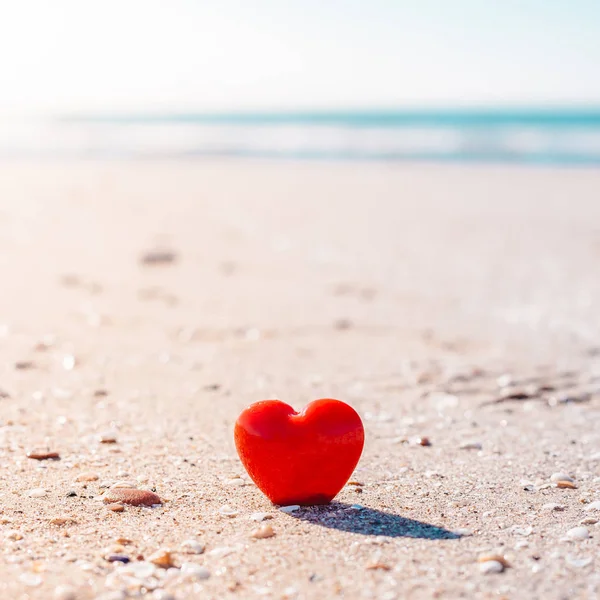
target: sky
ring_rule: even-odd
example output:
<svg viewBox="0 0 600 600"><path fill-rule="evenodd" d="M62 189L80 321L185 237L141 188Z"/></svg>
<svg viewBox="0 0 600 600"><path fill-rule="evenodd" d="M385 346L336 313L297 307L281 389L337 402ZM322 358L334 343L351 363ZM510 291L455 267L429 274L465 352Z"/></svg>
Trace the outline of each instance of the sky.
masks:
<svg viewBox="0 0 600 600"><path fill-rule="evenodd" d="M0 0L0 114L17 112L84 113L317 109L536 104L600 104L600 0L100 0Z"/></svg>

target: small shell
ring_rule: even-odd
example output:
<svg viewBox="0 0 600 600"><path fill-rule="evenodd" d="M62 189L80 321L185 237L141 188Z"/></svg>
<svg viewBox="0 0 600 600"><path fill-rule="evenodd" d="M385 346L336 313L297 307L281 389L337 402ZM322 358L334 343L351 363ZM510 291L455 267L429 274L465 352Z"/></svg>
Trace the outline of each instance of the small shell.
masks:
<svg viewBox="0 0 600 600"><path fill-rule="evenodd" d="M103 498L104 503L109 504L117 503L128 504L134 506L152 506L162 504L162 501L158 495L150 491L127 488L115 488L108 491Z"/></svg>
<svg viewBox="0 0 600 600"><path fill-rule="evenodd" d="M60 456L58 452L51 451L38 450L28 451L27 456L28 458L36 460L59 460Z"/></svg>
<svg viewBox="0 0 600 600"><path fill-rule="evenodd" d="M266 524L252 532L251 537L258 539L265 539L273 537L275 534L275 532L270 524Z"/></svg>
<svg viewBox="0 0 600 600"><path fill-rule="evenodd" d="M556 482L556 484L557 488L568 489L577 489L577 485L573 482L571 481L561 480Z"/></svg>
<svg viewBox="0 0 600 600"><path fill-rule="evenodd" d="M496 554L492 554L488 555L482 555L476 560L480 563L484 563L492 561L500 563L504 568L508 568L511 566L504 556Z"/></svg>

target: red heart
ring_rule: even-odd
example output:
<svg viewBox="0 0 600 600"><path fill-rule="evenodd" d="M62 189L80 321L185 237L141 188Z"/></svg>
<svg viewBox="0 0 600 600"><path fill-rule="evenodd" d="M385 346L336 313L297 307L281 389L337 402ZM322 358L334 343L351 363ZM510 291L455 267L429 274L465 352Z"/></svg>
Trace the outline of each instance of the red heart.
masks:
<svg viewBox="0 0 600 600"><path fill-rule="evenodd" d="M285 505L298 504L302 505L325 504L331 501L346 483L358 463L364 444L364 430L362 422L356 411L344 402L332 399L320 399L309 403L302 412L298 413L290 406L278 400L267 400L254 403L242 412L236 421L234 434L236 447L241 460L253 481L274 504Z"/></svg>

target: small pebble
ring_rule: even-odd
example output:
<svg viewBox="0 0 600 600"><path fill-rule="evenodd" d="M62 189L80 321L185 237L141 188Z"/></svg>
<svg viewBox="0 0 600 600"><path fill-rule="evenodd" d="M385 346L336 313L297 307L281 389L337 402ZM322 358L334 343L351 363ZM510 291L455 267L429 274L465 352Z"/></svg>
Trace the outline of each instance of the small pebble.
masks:
<svg viewBox="0 0 600 600"><path fill-rule="evenodd" d="M567 531L566 535L569 540L579 541L587 539L590 537L589 530L585 527L579 526L571 529Z"/></svg>
<svg viewBox="0 0 600 600"><path fill-rule="evenodd" d="M41 488L35 488L37 489L32 489L27 492L27 496L34 498L39 498L47 496L47 492L45 489Z"/></svg>
<svg viewBox="0 0 600 600"><path fill-rule="evenodd" d="M26 456L31 459L38 460L59 460L60 456L58 452L50 451L38 450L34 450L28 452Z"/></svg>
<svg viewBox="0 0 600 600"><path fill-rule="evenodd" d="M552 482L556 482L565 481L569 482L574 483L575 480L567 474L558 472L559 473L556 473L552 474L550 478Z"/></svg>
<svg viewBox="0 0 600 600"><path fill-rule="evenodd" d="M488 562L499 562L504 568L508 568L511 566L504 556L497 554L485 554L478 557L477 561L482 564Z"/></svg>
<svg viewBox="0 0 600 600"><path fill-rule="evenodd" d="M135 543L131 539L123 537L120 537L115 540L116 545L117 544L122 545L129 545Z"/></svg>
<svg viewBox="0 0 600 600"><path fill-rule="evenodd" d="M181 552L193 554L202 554L205 549L205 545L198 541L191 539L185 540L181 543L180 548Z"/></svg>
<svg viewBox="0 0 600 600"><path fill-rule="evenodd" d="M135 489L137 488L137 484L135 482L131 481L118 481L111 485L110 486L111 489L120 488ZM101 487L105 487L102 485L101 483Z"/></svg>
<svg viewBox="0 0 600 600"><path fill-rule="evenodd" d="M183 563L181 566L181 574L189 577L198 579L202 580L210 578L210 571L204 566L193 563Z"/></svg>
<svg viewBox="0 0 600 600"><path fill-rule="evenodd" d="M565 506L557 503L547 503L542 506L543 511L544 510L553 511L561 511L565 510Z"/></svg>
<svg viewBox="0 0 600 600"><path fill-rule="evenodd" d="M239 478L234 478L226 480L223 484L230 486L235 486L240 487L245 485L245 484L244 480L238 477Z"/></svg>
<svg viewBox="0 0 600 600"><path fill-rule="evenodd" d="M600 510L600 500L596 500L598 501L594 501L587 505L585 509L587 511L596 510Z"/></svg>
<svg viewBox="0 0 600 600"><path fill-rule="evenodd" d="M473 536L473 532L471 529L465 528L459 528L454 530L455 534L461 537L468 537Z"/></svg>
<svg viewBox="0 0 600 600"><path fill-rule="evenodd" d="M504 567L502 563L498 561L494 560L490 560L480 564L479 569L482 574L492 574L501 573L504 571Z"/></svg>
<svg viewBox="0 0 600 600"><path fill-rule="evenodd" d="M50 520L50 523L54 525L61 526L68 524L75 524L76 522L75 520L70 517L55 517Z"/></svg>
<svg viewBox="0 0 600 600"><path fill-rule="evenodd" d="M53 600L76 600L77 597L76 590L73 586L67 585L60 585L55 588L53 595Z"/></svg>
<svg viewBox="0 0 600 600"><path fill-rule="evenodd" d="M499 376L496 381L498 387L502 388L510 386L513 384L513 379L512 375L508 374L504 374L500 376Z"/></svg>
<svg viewBox="0 0 600 600"><path fill-rule="evenodd" d="M168 250L161 250L158 249L147 251L140 256L140 263L147 266L165 265L173 263L177 260L177 255L174 251Z"/></svg>
<svg viewBox="0 0 600 600"><path fill-rule="evenodd" d="M278 507L280 511L288 514L296 511L300 509L300 505L289 505L287 506Z"/></svg>
<svg viewBox="0 0 600 600"><path fill-rule="evenodd" d="M275 534L275 532L270 524L266 524L257 529L252 532L251 537L257 539L265 539L273 537Z"/></svg>
<svg viewBox="0 0 600 600"><path fill-rule="evenodd" d="M147 560L153 564L161 568L167 569L175 566L171 552L167 550L158 550L150 556Z"/></svg>
<svg viewBox="0 0 600 600"><path fill-rule="evenodd" d="M129 557L125 555L112 554L107 557L107 561L110 562L119 562L125 564L129 563L130 562L130 558Z"/></svg>
<svg viewBox="0 0 600 600"><path fill-rule="evenodd" d="M557 488L566 489L577 489L577 487L575 483L571 481L561 480L560 480L556 482L556 484Z"/></svg>
<svg viewBox="0 0 600 600"><path fill-rule="evenodd" d="M96 481L100 478L97 474L93 473L81 473L76 479L77 482L89 482Z"/></svg>
<svg viewBox="0 0 600 600"><path fill-rule="evenodd" d="M15 369L20 370L26 370L35 368L35 364L31 361L19 361L15 363Z"/></svg>
<svg viewBox="0 0 600 600"><path fill-rule="evenodd" d="M64 356L62 361L62 365L65 370L73 370L76 365L76 360L74 356L72 355L68 355Z"/></svg>
<svg viewBox="0 0 600 600"><path fill-rule="evenodd" d="M250 520L258 522L274 518L271 514L263 512L255 512L257 513L252 513L250 516Z"/></svg>
<svg viewBox="0 0 600 600"><path fill-rule="evenodd" d="M19 581L25 585L29 587L37 587L43 583L42 577L34 573L22 573L19 577Z"/></svg>
<svg viewBox="0 0 600 600"><path fill-rule="evenodd" d="M598 523L598 519L590 517L586 517L588 518L585 518L580 521L580 525L594 525Z"/></svg>
<svg viewBox="0 0 600 600"><path fill-rule="evenodd" d="M105 432L99 435L99 439L100 443L107 444L113 444L117 443L117 438L115 433L113 432Z"/></svg>
<svg viewBox="0 0 600 600"><path fill-rule="evenodd" d="M104 496L103 500L105 504L121 503L136 506L145 506L149 507L162 504L160 497L156 494L150 491L127 488L117 488L109 490Z"/></svg>
<svg viewBox="0 0 600 600"><path fill-rule="evenodd" d="M480 442L470 441L469 442L465 442L460 445L460 449L469 450L482 450L482 445Z"/></svg>
<svg viewBox="0 0 600 600"><path fill-rule="evenodd" d="M113 512L123 512L124 508L123 504L117 503L111 503L106 505L107 509Z"/></svg>
<svg viewBox="0 0 600 600"><path fill-rule="evenodd" d="M228 505L224 505L219 509L219 513L224 516L231 518L236 517L239 513L240 512Z"/></svg>

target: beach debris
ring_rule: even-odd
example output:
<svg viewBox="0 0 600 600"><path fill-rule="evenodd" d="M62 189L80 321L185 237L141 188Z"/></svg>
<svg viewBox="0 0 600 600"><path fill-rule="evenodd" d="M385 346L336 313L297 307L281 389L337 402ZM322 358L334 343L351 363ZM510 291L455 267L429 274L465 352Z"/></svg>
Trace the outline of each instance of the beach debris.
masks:
<svg viewBox="0 0 600 600"><path fill-rule="evenodd" d="M39 498L47 496L47 492L45 489L41 488L35 488L28 491L27 495L32 498Z"/></svg>
<svg viewBox="0 0 600 600"><path fill-rule="evenodd" d="M565 506L557 503L547 503L542 506L542 510L553 511L563 511L565 510Z"/></svg>
<svg viewBox="0 0 600 600"><path fill-rule="evenodd" d="M506 569L501 562L494 560L488 560L480 563L479 568L481 573L486 575L491 574L501 573Z"/></svg>
<svg viewBox="0 0 600 600"><path fill-rule="evenodd" d="M550 478L552 482L569 482L574 483L575 480L567 474L561 472L557 472L557 473L552 474Z"/></svg>
<svg viewBox="0 0 600 600"><path fill-rule="evenodd" d="M273 537L275 534L273 527L269 524L265 524L251 533L251 537L257 539L265 539Z"/></svg>
<svg viewBox="0 0 600 600"><path fill-rule="evenodd" d="M239 513L239 511L226 504L227 505L223 505L219 510L219 513L223 516L227 517L232 518L236 517Z"/></svg>
<svg viewBox="0 0 600 600"><path fill-rule="evenodd" d="M582 526L578 526L573 528L572 528L566 532L567 539L575 541L581 541L589 538L590 536L589 531L586 527Z"/></svg>
<svg viewBox="0 0 600 600"><path fill-rule="evenodd" d="M521 401L536 398L536 394L524 389L516 389L507 387L502 389L500 396L491 400L480 403L478 407L483 407L502 403L512 401Z"/></svg>
<svg viewBox="0 0 600 600"><path fill-rule="evenodd" d="M128 564L130 562L130 558L129 557L125 555L115 554L111 554L106 557L107 562L119 562L124 564Z"/></svg>
<svg viewBox="0 0 600 600"><path fill-rule="evenodd" d="M129 545L134 544L134 540L124 537L120 537L115 540L115 544L126 546L124 545Z"/></svg>
<svg viewBox="0 0 600 600"><path fill-rule="evenodd" d="M498 554L485 554L479 556L477 560L480 566L480 573L487 574L500 573L511 566L505 556Z"/></svg>
<svg viewBox="0 0 600 600"><path fill-rule="evenodd" d="M455 534L460 537L469 537L474 535L474 531L468 528L458 528L454 530Z"/></svg>
<svg viewBox="0 0 600 600"><path fill-rule="evenodd" d="M282 506L278 509L282 512L289 514L296 511L300 509L300 505L290 505L286 506Z"/></svg>
<svg viewBox="0 0 600 600"><path fill-rule="evenodd" d="M577 485L574 482L570 481L561 480L556 482L556 486L557 488L566 489L577 489Z"/></svg>
<svg viewBox="0 0 600 600"><path fill-rule="evenodd" d="M193 554L202 554L205 549L205 545L197 540L192 539L188 539L183 541L180 545L180 551L184 553Z"/></svg>
<svg viewBox="0 0 600 600"><path fill-rule="evenodd" d="M475 441L467 441L460 444L459 448L465 450L482 450L483 447L481 442Z"/></svg>
<svg viewBox="0 0 600 600"><path fill-rule="evenodd" d="M67 524L76 524L76 520L74 518L70 517L55 517L49 520L50 524L52 524L58 526L63 526Z"/></svg>
<svg viewBox="0 0 600 600"><path fill-rule="evenodd" d="M224 485L232 486L241 487L245 485L245 481L241 478L239 477L235 477L224 481Z"/></svg>
<svg viewBox="0 0 600 600"><path fill-rule="evenodd" d="M140 258L140 264L147 266L151 266L168 265L174 263L177 259L177 255L175 251L167 249L153 249L143 253Z"/></svg>
<svg viewBox="0 0 600 600"><path fill-rule="evenodd" d="M46 450L34 450L27 452L27 458L38 460L59 460L60 456L58 452Z"/></svg>
<svg viewBox="0 0 600 600"><path fill-rule="evenodd" d="M500 554L495 553L493 554L483 554L478 557L477 562L482 563L493 561L501 563L504 568L508 568L511 566L509 562L505 556Z"/></svg>
<svg viewBox="0 0 600 600"><path fill-rule="evenodd" d="M169 550L162 550L162 549L153 553L147 560L155 565L160 568L167 569L175 566L172 554Z"/></svg>
<svg viewBox="0 0 600 600"><path fill-rule="evenodd" d="M100 434L98 435L100 443L107 444L113 444L117 443L117 438L115 432L109 431Z"/></svg>
<svg viewBox="0 0 600 600"><path fill-rule="evenodd" d="M162 504L161 498L155 493L149 491L130 488L112 488L104 495L103 500L105 504L112 504L116 503L127 504L133 506L144 506L149 507Z"/></svg>
<svg viewBox="0 0 600 600"><path fill-rule="evenodd" d="M204 566L193 563L183 563L180 570L182 575L194 579L204 580L210 578L210 571Z"/></svg>
<svg viewBox="0 0 600 600"><path fill-rule="evenodd" d="M109 487L112 489L122 488L131 489L137 489L137 486L138 487L136 483L132 481L118 481L113 484L109 486L108 485L101 484L100 487Z"/></svg>
<svg viewBox="0 0 600 600"><path fill-rule="evenodd" d="M259 522L271 519L274 517L269 513L263 512L255 512L257 513L252 513L250 516L250 520L254 521Z"/></svg>
<svg viewBox="0 0 600 600"><path fill-rule="evenodd" d="M32 361L17 361L14 366L16 370L29 370L35 368L35 363Z"/></svg>
<svg viewBox="0 0 600 600"><path fill-rule="evenodd" d="M598 519L596 518L591 517L587 517L583 519L582 519L579 524L582 525L594 525L598 523Z"/></svg>

